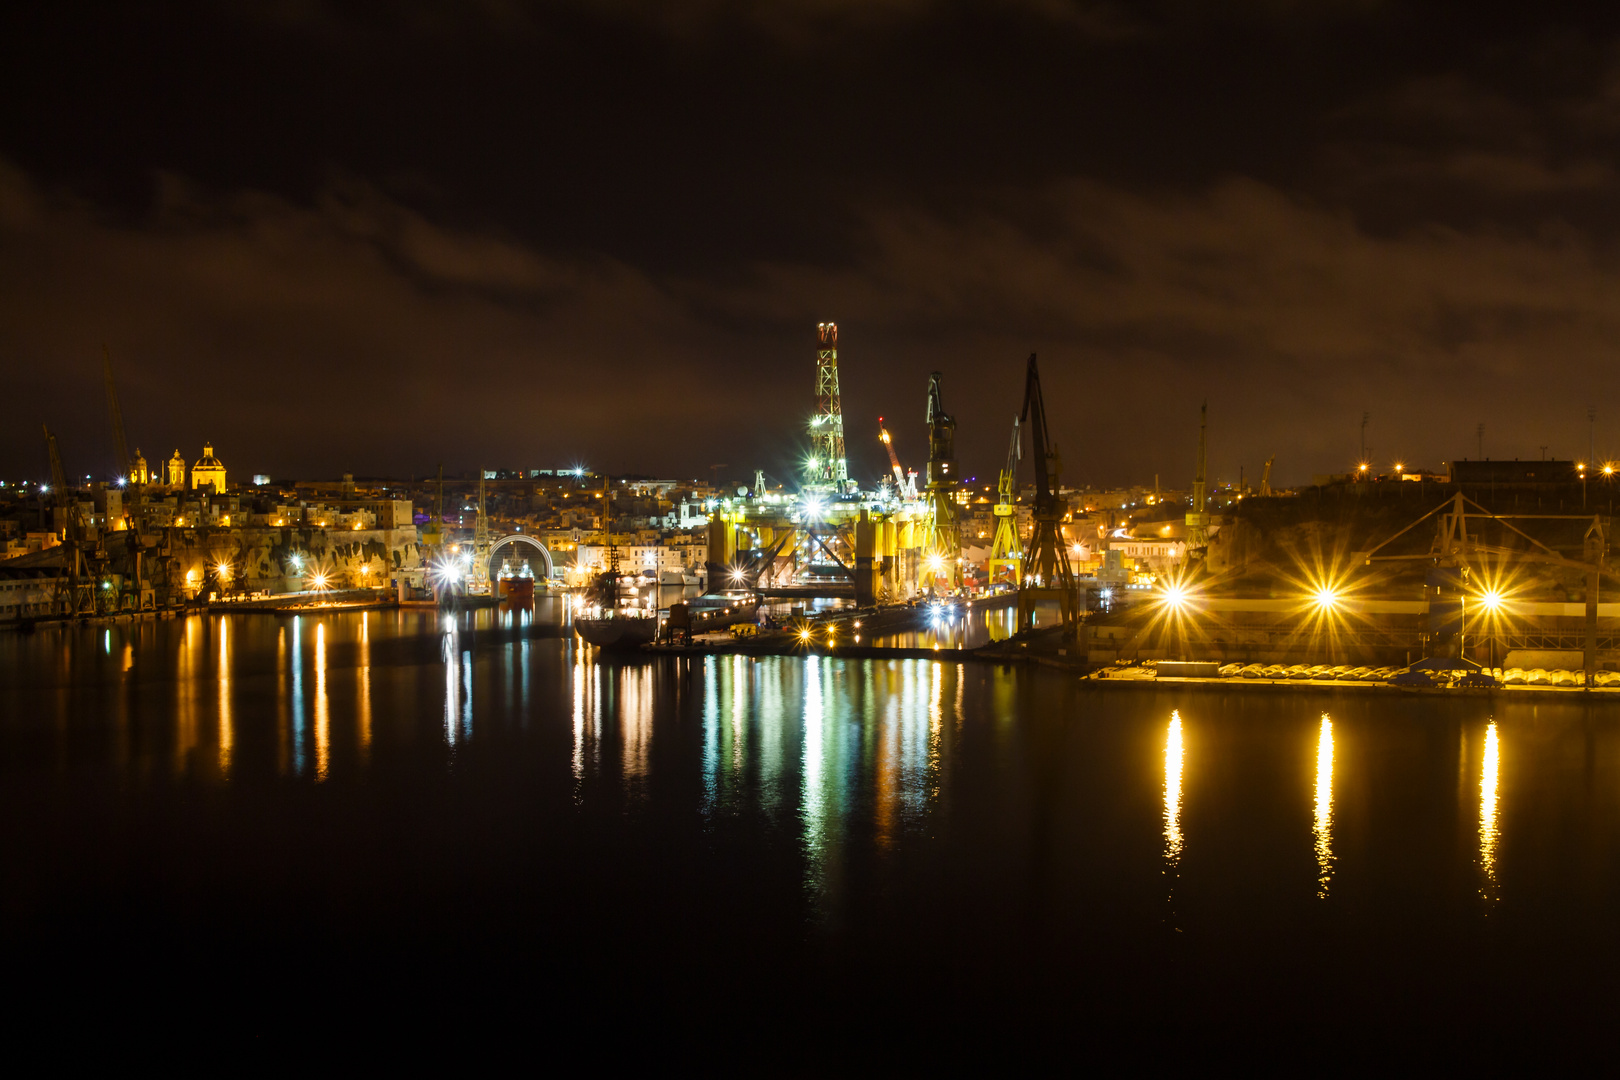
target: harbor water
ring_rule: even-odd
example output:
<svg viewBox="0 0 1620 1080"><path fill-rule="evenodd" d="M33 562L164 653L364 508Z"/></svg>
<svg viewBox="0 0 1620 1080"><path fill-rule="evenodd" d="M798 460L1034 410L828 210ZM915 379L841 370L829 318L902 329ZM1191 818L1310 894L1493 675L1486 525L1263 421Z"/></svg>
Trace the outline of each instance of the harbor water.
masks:
<svg viewBox="0 0 1620 1080"><path fill-rule="evenodd" d="M1271 1061L1312 1073L1354 1067L1444 1068L1598 1054L1615 999L1620 871L1620 710L1577 700L1348 698L1184 690L1101 693L1058 671L983 663L726 656L614 660L592 655L543 599L535 612L378 611L299 616L215 615L0 636L0 740L6 956L31 1013L79 1022L253 1043L315 1021L402 1051L413 1028L464 1032L472 1043L531 1036L542 1059L563 1042L605 1047L606 1061L709 1059L728 1071L921 1068L973 1061L1002 1069L1039 1058L1151 1070L1175 1061Z"/></svg>

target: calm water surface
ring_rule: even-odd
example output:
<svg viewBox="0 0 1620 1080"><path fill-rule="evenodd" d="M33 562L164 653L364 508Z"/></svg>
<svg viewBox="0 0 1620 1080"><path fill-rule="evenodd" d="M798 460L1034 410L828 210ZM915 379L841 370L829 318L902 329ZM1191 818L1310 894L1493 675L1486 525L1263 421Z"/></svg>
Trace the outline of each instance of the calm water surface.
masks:
<svg viewBox="0 0 1620 1080"><path fill-rule="evenodd" d="M90 1017L180 1010L222 1036L283 1041L290 1033L265 1017L288 1004L387 1030L468 1025L600 1041L624 1057L720 1053L729 1071L838 1067L919 1069L978 1057L990 1065L1043 1055L1151 1069L1174 1060L1276 1059L1313 1072L1348 1064L1456 1067L1599 1049L1615 1000L1620 880L1620 711L1542 695L1533 701L1083 690L1069 675L977 664L786 657L606 662L564 634L543 601L538 614L385 612L318 617L214 616L0 637L6 939L12 974L49 1002L71 993Z"/></svg>

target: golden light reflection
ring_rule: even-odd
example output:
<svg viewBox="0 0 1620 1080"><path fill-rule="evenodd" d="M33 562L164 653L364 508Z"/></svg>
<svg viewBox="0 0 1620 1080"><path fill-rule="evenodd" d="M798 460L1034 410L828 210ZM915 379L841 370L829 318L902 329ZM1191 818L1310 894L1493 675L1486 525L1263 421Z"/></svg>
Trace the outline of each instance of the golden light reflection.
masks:
<svg viewBox="0 0 1620 1080"><path fill-rule="evenodd" d="M1181 719L1178 710L1171 714L1164 756L1164 821L1165 855L1172 871L1176 868L1183 850L1184 842L1180 821L1184 751Z"/></svg>
<svg viewBox="0 0 1620 1080"><path fill-rule="evenodd" d="M370 665L369 640L369 612L363 612L360 629L359 710L359 725L358 732L360 753L362 764L368 762L371 739L371 727L372 723L371 708Z"/></svg>
<svg viewBox="0 0 1620 1080"><path fill-rule="evenodd" d="M1315 800L1315 815L1313 827L1314 849L1318 867L1318 898L1327 898L1333 869L1332 836L1333 814L1333 767L1334 745L1331 719L1325 712L1321 718L1318 743Z"/></svg>
<svg viewBox="0 0 1620 1080"><path fill-rule="evenodd" d="M940 742L943 716L942 701L942 663L937 660L930 663L930 683L927 770L928 783L927 794L931 800L939 795L940 762Z"/></svg>
<svg viewBox="0 0 1620 1080"><path fill-rule="evenodd" d="M179 662L177 726L175 748L175 775L183 775L187 772L192 750L196 747L198 739L197 695L198 691L199 653L203 645L195 632L203 617L195 616L186 619Z"/></svg>
<svg viewBox="0 0 1620 1080"><path fill-rule="evenodd" d="M324 622L318 622L316 626L315 643L315 707L314 727L315 749L315 779L319 782L327 779L330 761L330 714L327 690L327 671Z"/></svg>
<svg viewBox="0 0 1620 1080"><path fill-rule="evenodd" d="M1485 738L1480 790L1480 819L1479 834L1480 864L1485 876L1486 887L1482 892L1489 898L1497 883L1497 852L1499 841L1498 816L1498 791L1499 757L1497 727L1493 719L1488 725Z"/></svg>
<svg viewBox="0 0 1620 1080"><path fill-rule="evenodd" d="M228 777L231 769L233 745L233 730L231 710L231 689L228 626L227 618L222 617L219 621L218 689L219 711L219 765L222 776Z"/></svg>
<svg viewBox="0 0 1620 1080"><path fill-rule="evenodd" d="M648 774L653 727L652 718L654 692L651 669L646 667L625 667L618 670L619 686L619 712L621 728L621 755L622 773L632 796L645 796L644 782Z"/></svg>

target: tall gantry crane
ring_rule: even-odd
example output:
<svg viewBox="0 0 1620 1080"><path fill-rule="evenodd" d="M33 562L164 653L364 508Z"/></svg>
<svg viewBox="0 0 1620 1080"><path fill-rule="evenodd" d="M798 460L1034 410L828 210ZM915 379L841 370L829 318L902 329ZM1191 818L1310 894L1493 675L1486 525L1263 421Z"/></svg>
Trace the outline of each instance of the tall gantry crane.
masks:
<svg viewBox="0 0 1620 1080"><path fill-rule="evenodd" d="M1272 497L1273 493L1270 483L1270 477L1275 457L1274 454L1266 459L1264 465L1258 493L1259 497L1266 498Z"/></svg>
<svg viewBox="0 0 1620 1080"><path fill-rule="evenodd" d="M1043 600L1055 600L1059 605L1064 628L1077 631L1079 617L1078 588L1061 531L1064 508L1058 496L1058 480L1061 464L1057 448L1050 438L1035 353L1028 361L1025 397L1020 422L1030 428L1036 484L1032 534L1021 565L1019 587L1019 622L1021 631L1033 628L1036 605Z"/></svg>
<svg viewBox="0 0 1620 1080"><path fill-rule="evenodd" d="M1019 579L1023 553L1016 517L1017 466L1021 457L1021 439L1020 418L1015 416L1006 465L1000 474L998 486L998 501L994 508L996 529L987 565L990 585L994 585L999 581L1010 581L1016 586Z"/></svg>
<svg viewBox="0 0 1620 1080"><path fill-rule="evenodd" d="M930 375L927 410L929 445L926 494L928 505L928 524L923 553L923 564L918 577L919 588L954 591L961 583L961 543L956 521L954 497L958 484L954 458L955 419L943 411L941 396L941 373L935 372Z"/></svg>

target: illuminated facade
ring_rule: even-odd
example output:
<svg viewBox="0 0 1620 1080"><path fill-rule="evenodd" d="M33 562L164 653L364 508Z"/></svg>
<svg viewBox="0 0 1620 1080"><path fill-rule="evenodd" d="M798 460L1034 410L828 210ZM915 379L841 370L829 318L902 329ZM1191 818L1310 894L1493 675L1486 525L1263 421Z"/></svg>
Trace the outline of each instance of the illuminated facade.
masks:
<svg viewBox="0 0 1620 1080"><path fill-rule="evenodd" d="M211 484L215 493L223 493L226 489L226 471L224 465L214 456L212 444L205 444L203 457L191 468L191 488L198 489Z"/></svg>
<svg viewBox="0 0 1620 1080"><path fill-rule="evenodd" d="M150 483L151 479L148 469L148 464L138 447L131 462L131 469L130 482L137 486L144 486Z"/></svg>
<svg viewBox="0 0 1620 1080"><path fill-rule="evenodd" d="M166 480L167 486L175 488L183 488L185 485L186 463L177 448L172 457L168 460L166 468L167 473Z"/></svg>

